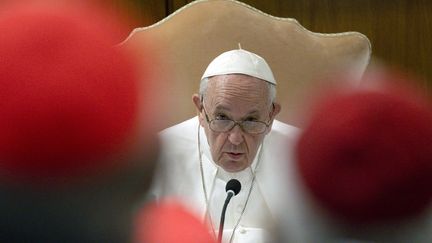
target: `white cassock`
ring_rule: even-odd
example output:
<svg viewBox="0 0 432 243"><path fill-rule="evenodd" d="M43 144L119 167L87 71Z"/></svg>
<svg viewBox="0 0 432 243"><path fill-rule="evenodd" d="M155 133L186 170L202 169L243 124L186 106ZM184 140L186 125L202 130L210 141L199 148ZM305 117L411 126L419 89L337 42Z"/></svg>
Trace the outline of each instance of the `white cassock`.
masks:
<svg viewBox="0 0 432 243"><path fill-rule="evenodd" d="M274 226L278 227L279 232L284 236L284 242L306 243L323 242L331 242L335 243L350 242L378 242L410 242L427 243L432 242L432 207L423 219L401 227L390 226L377 229L365 227L361 228L349 226L335 220L319 207L307 192L299 177L293 156L296 142L300 131L296 128L278 121L274 121L271 132L266 136L251 166L239 173L229 173L216 166L212 159L204 131L199 125L198 118L196 117L164 130L161 134L161 154L159 166L151 192L156 199L178 199L188 208L204 220L206 219L217 235L222 207L226 197L225 187L228 180L235 178L241 182L242 188L239 194L233 197L227 209L223 236L223 242L252 243L271 242ZM207 192L208 204L204 195L199 156L201 150L204 183ZM198 149L198 127L200 131L200 149ZM255 181L253 182L253 171L255 175Z"/></svg>
<svg viewBox="0 0 432 243"><path fill-rule="evenodd" d="M217 235L222 208L226 197L225 186L229 180L235 178L241 182L242 188L239 194L233 197L227 208L223 236L223 242L266 242L275 225L275 217L279 214L278 209L283 198L280 189L287 183L285 173L286 164L292 163L292 150L299 133L299 129L275 120L271 131L264 139L251 166L238 173L228 173L214 163L212 159L204 130L199 125L198 117L195 117L186 121L162 131L160 135L161 139L161 153L158 172L155 178L155 182L151 192L156 199L173 198L179 200L188 208L204 220L206 220ZM200 148L198 148L198 128L200 139ZM202 164L200 163L200 152ZM207 194L206 198L204 190Z"/></svg>

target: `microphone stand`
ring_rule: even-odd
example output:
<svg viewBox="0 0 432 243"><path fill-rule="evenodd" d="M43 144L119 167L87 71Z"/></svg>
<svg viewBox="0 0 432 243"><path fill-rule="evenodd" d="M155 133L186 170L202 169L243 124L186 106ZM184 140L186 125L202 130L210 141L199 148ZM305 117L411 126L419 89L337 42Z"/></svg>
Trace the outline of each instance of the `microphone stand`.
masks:
<svg viewBox="0 0 432 243"><path fill-rule="evenodd" d="M220 223L219 227L218 238L218 243L221 243L222 241L222 237L224 225L226 210L227 206L231 199L234 195L234 192L231 190L230 189L227 193L227 197L223 206Z"/></svg>

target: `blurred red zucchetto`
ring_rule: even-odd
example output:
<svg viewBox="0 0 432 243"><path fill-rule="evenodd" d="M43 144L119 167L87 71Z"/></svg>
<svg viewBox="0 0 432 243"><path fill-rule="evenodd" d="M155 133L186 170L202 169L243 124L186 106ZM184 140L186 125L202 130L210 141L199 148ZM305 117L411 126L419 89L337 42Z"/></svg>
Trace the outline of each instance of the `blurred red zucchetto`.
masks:
<svg viewBox="0 0 432 243"><path fill-rule="evenodd" d="M122 150L135 128L139 108L138 95L145 95L138 87L138 75L133 56L123 49L113 47L119 39L121 25L99 8L79 7L58 4L54 6L33 3L29 4L8 5L0 13L0 177L5 178L27 178L68 176L97 170L109 164L105 158Z"/></svg>
<svg viewBox="0 0 432 243"><path fill-rule="evenodd" d="M432 112L430 104L419 97L418 93L389 86L385 89L361 90L337 93L324 99L317 105L309 123L299 141L297 148L298 168L306 186L319 203L333 213L346 220L356 223L384 222L402 219L417 215L430 206L432 195Z"/></svg>
<svg viewBox="0 0 432 243"><path fill-rule="evenodd" d="M158 204L151 204L144 208L137 214L134 229L134 243L144 243L148 242L157 243L173 242L180 243L192 243L196 242L205 243L216 243L216 241L210 234L210 230L196 216L192 214L178 202L172 201L168 201Z"/></svg>

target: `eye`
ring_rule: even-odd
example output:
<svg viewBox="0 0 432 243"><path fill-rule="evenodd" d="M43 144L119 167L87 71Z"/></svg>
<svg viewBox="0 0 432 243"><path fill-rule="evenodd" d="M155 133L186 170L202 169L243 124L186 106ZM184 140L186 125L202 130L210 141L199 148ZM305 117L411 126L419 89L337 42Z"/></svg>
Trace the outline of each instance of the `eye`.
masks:
<svg viewBox="0 0 432 243"><path fill-rule="evenodd" d="M250 121L255 122L253 121L257 121L259 120L255 117L248 117L243 121Z"/></svg>
<svg viewBox="0 0 432 243"><path fill-rule="evenodd" d="M229 120L229 118L224 114L216 114L215 119L216 120Z"/></svg>

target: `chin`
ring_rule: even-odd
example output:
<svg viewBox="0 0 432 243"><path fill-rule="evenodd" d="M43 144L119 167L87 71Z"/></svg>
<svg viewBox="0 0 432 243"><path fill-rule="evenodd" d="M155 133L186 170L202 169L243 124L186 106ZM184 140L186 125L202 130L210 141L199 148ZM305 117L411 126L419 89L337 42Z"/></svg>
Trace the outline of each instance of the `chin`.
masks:
<svg viewBox="0 0 432 243"><path fill-rule="evenodd" d="M226 171L227 172L233 173L238 172L245 170L248 166L248 164L243 162L233 161L229 161L221 164L222 169Z"/></svg>

